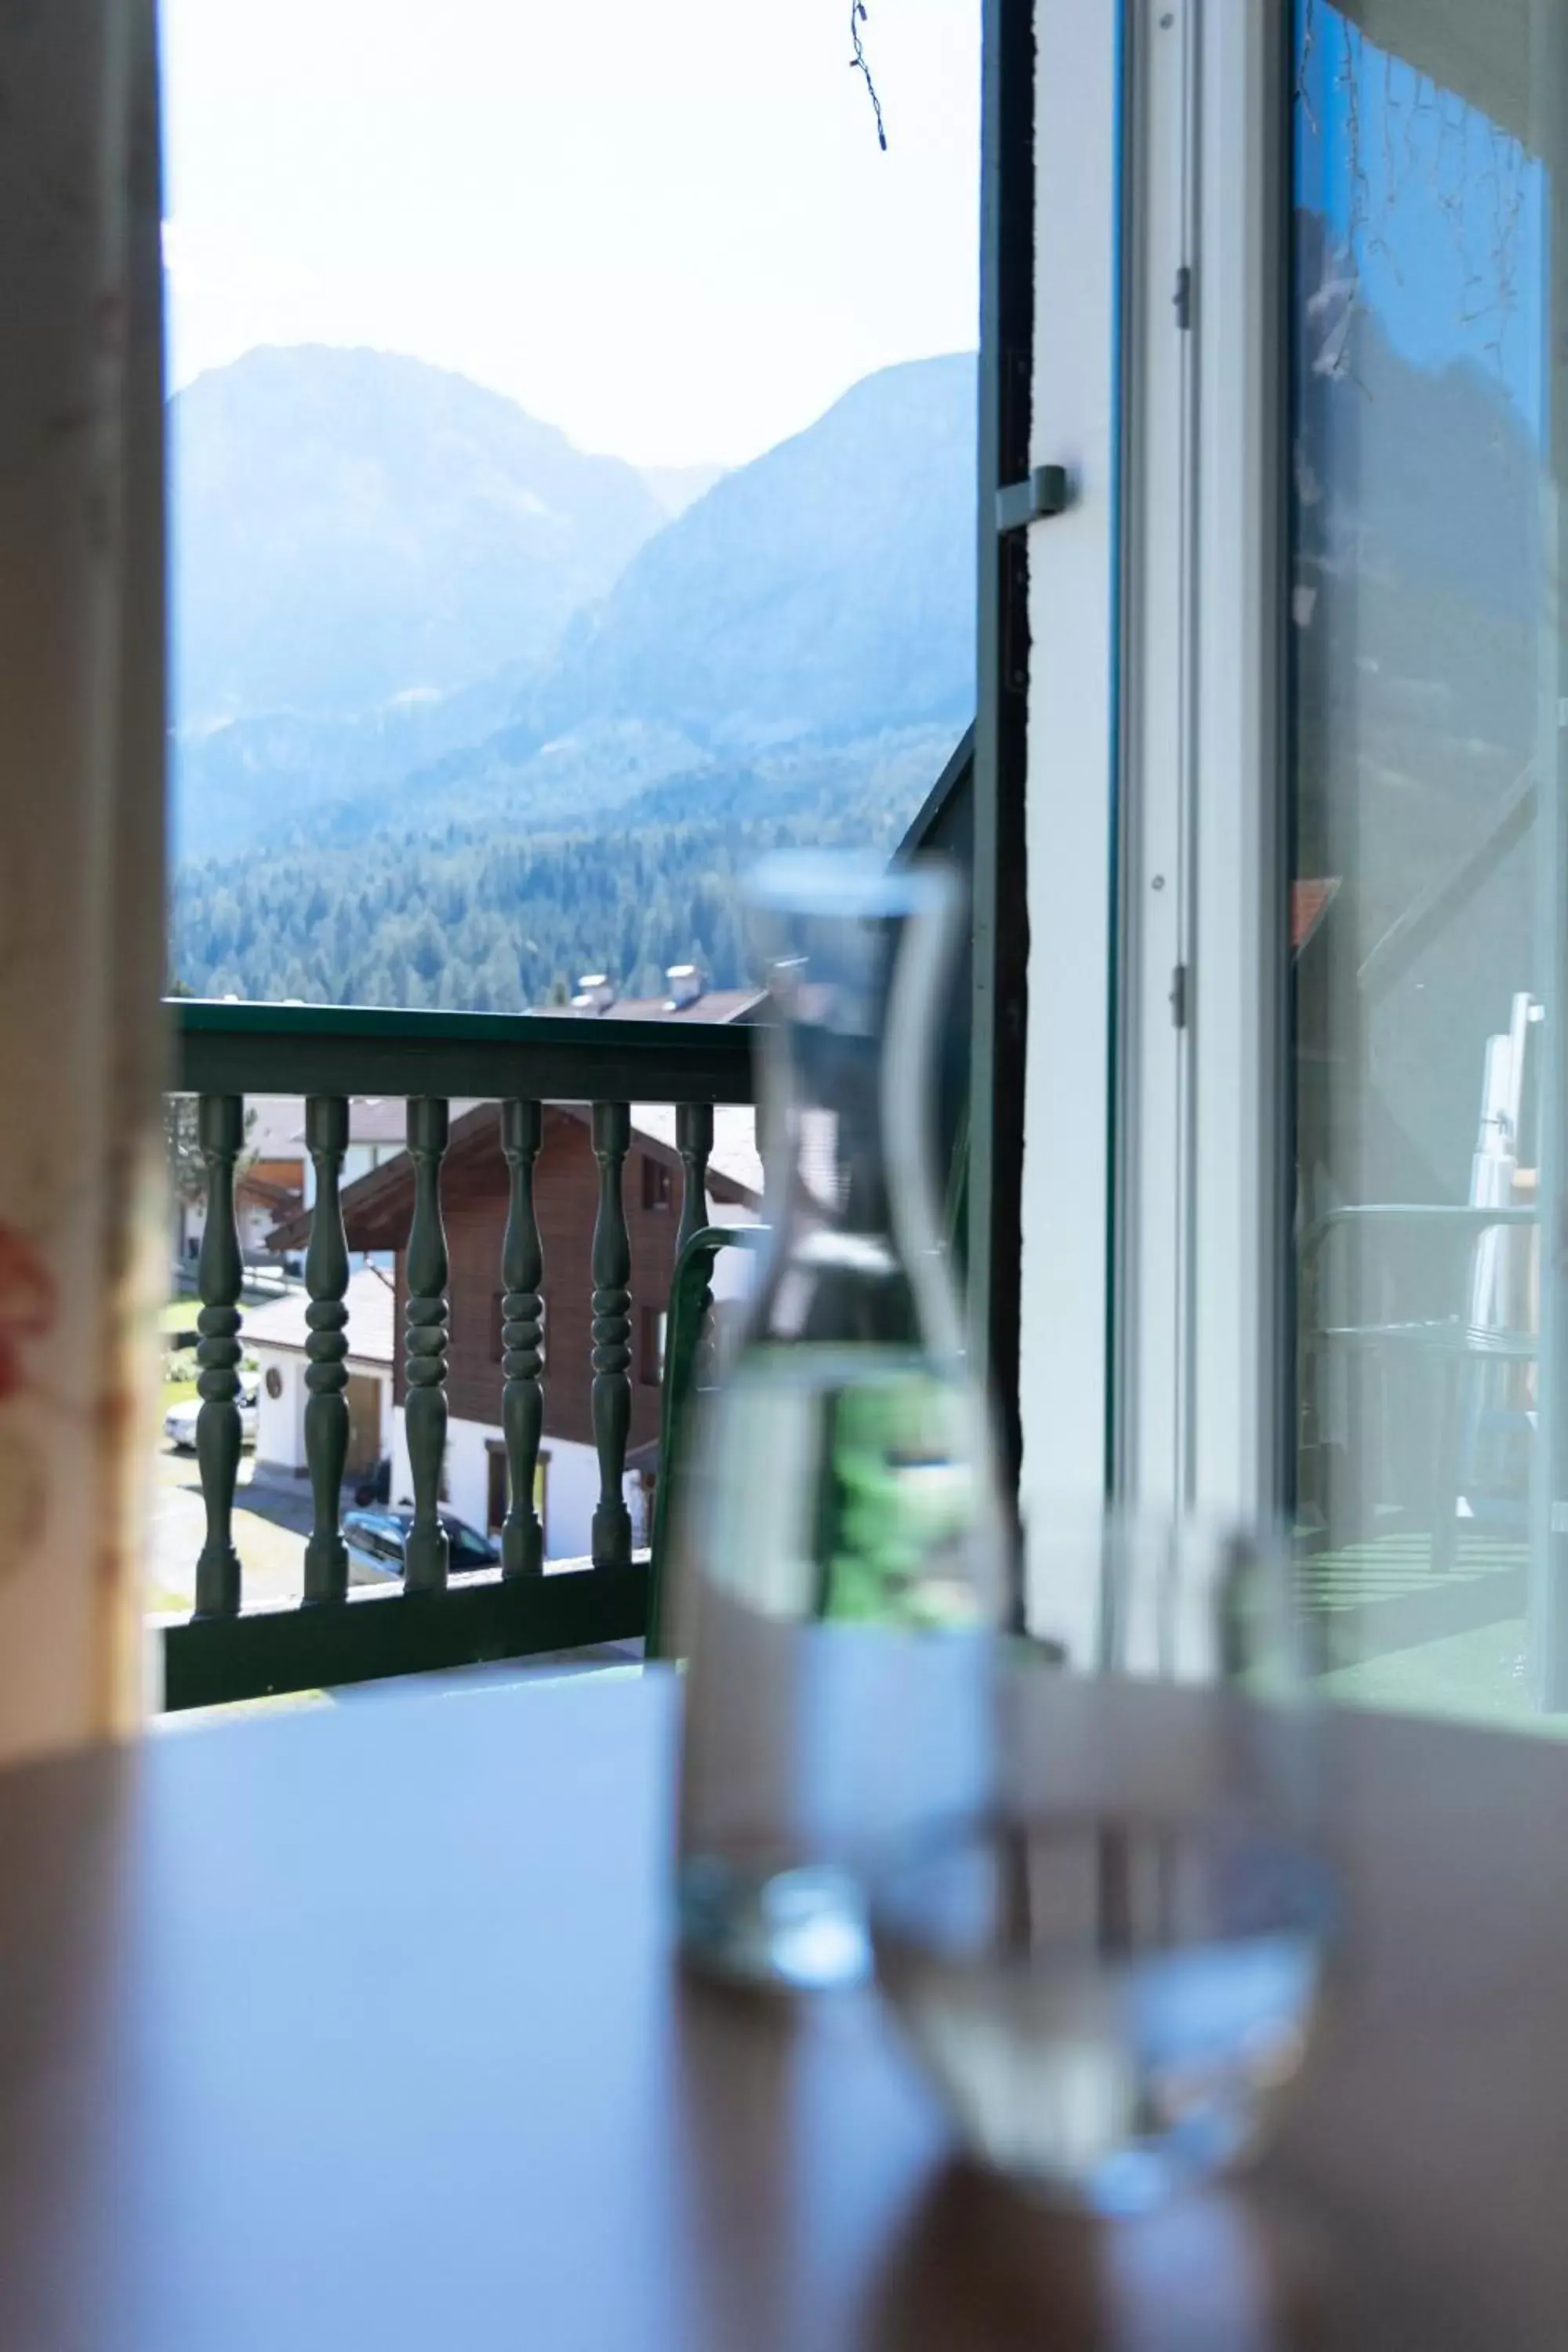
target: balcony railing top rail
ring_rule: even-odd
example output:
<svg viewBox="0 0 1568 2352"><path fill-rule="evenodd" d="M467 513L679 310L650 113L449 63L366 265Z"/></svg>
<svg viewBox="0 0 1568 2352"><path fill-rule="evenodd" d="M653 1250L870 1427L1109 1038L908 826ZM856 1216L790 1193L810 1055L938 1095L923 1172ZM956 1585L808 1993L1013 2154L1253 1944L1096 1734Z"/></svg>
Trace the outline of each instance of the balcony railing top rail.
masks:
<svg viewBox="0 0 1568 2352"><path fill-rule="evenodd" d="M610 1099L727 1104L752 1101L752 1033L746 1022L719 1024L675 1016L664 1021L568 1014L509 1014L177 1000L173 1004L177 1043L174 1090L190 1093L321 1094L465 1097L587 1102Z"/></svg>

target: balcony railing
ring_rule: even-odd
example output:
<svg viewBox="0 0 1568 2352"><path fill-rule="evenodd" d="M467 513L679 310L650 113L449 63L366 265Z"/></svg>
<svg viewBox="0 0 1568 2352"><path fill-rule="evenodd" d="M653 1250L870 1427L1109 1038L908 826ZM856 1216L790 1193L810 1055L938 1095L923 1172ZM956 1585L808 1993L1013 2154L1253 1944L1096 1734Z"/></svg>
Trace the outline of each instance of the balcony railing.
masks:
<svg viewBox="0 0 1568 2352"><path fill-rule="evenodd" d="M172 1008L179 1037L177 1091L196 1096L207 1204L199 1257L197 1461L207 1523L191 1618L163 1629L164 1705L174 1709L626 1639L645 1632L648 1570L635 1556L623 1492L631 1402L631 1249L622 1189L633 1102L675 1105L683 1182L679 1239L706 1221L705 1185L716 1106L753 1100L751 1034L744 1025L561 1016L462 1014L183 1002ZM309 1300L304 1441L312 1510L299 1605L248 1610L234 1522L239 1460L244 1269L234 1208L248 1096L302 1096L317 1191L303 1276ZM352 1591L340 1509L348 1443L349 1254L340 1195L352 1095L405 1097L415 1196L405 1248L405 1431L414 1513L400 1585ZM438 1507L447 1420L448 1266L440 1202L451 1098L496 1101L508 1175L508 1215L496 1276L502 1297L502 1412L509 1498L500 1572L451 1585ZM542 1253L532 1183L547 1104L590 1105L599 1188L592 1248L592 1423L601 1485L589 1567L546 1574L532 1490L543 1423Z"/></svg>

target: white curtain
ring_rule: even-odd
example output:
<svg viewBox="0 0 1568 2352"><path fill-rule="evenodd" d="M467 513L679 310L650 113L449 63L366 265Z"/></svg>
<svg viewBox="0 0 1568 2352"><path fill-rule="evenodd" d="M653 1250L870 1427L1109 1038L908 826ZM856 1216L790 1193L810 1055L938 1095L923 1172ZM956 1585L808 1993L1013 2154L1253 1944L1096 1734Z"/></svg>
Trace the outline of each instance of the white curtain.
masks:
<svg viewBox="0 0 1568 2352"><path fill-rule="evenodd" d="M163 394L158 140L153 0L0 0L0 1760L128 1730L140 1714L142 1465L152 1461L152 1319L164 1244L161 1127L163 821Z"/></svg>

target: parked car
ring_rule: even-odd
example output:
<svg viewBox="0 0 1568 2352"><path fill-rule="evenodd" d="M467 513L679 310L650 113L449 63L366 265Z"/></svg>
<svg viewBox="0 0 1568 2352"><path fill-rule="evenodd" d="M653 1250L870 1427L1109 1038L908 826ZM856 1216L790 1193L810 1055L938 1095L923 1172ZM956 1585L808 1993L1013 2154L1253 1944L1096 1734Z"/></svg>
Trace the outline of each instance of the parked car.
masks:
<svg viewBox="0 0 1568 2352"><path fill-rule="evenodd" d="M351 1572L357 1570L362 1577L402 1577L405 1541L415 1516L410 1507L353 1509L343 1516L342 1527L350 1555ZM498 1564L500 1558L499 1546L452 1513L443 1510L439 1516L450 1546L449 1565L454 1572L467 1572Z"/></svg>
<svg viewBox="0 0 1568 2352"><path fill-rule="evenodd" d="M163 1428L166 1440L177 1451L195 1451L196 1437L196 1424L203 1400L195 1396L174 1404L164 1414ZM255 1373L243 1374L238 1402L242 1447L254 1447L257 1438L258 1379Z"/></svg>

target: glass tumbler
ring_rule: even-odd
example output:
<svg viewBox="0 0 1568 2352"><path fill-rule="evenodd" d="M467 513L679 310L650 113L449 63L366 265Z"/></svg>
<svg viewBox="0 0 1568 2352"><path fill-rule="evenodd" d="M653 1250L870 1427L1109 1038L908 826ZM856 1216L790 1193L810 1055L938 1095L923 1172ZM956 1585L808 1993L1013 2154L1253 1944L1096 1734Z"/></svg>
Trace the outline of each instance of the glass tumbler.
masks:
<svg viewBox="0 0 1568 2352"><path fill-rule="evenodd" d="M1003 1703L1005 1753L994 1805L907 1844L879 1871L873 1909L878 1971L886 1997L973 2156L1054 2200L1106 2215L1147 2210L1179 2186L1234 2165L1258 2140L1305 2057L1321 1999L1336 1909L1318 1837L1313 1726L1283 1543L1192 1522L1167 1528L1087 1517L1038 1530L1030 1547L1030 1615L1044 1646L1011 1675Z"/></svg>

